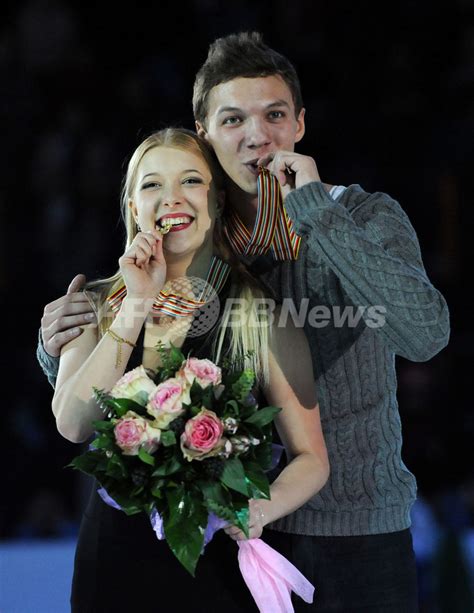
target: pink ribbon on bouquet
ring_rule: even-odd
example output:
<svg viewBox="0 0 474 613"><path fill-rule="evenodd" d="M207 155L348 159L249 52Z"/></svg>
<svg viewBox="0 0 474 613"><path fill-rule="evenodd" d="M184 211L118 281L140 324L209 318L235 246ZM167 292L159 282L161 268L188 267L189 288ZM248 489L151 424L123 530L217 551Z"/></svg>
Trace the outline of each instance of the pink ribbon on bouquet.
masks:
<svg viewBox="0 0 474 613"><path fill-rule="evenodd" d="M260 539L238 541L239 550L238 557L240 571L261 613L294 613L294 608L290 599L292 591L308 603L313 603L314 587L295 566L273 548Z"/></svg>

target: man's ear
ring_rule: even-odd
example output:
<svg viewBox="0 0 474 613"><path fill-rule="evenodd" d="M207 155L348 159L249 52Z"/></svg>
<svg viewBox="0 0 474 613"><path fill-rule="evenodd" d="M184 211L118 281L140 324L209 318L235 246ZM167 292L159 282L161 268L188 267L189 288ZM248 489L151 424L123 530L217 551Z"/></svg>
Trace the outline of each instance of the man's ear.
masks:
<svg viewBox="0 0 474 613"><path fill-rule="evenodd" d="M295 143L300 141L303 137L305 133L305 108L301 108L296 121L297 121L297 130L295 136Z"/></svg>
<svg viewBox="0 0 474 613"><path fill-rule="evenodd" d="M204 124L197 120L195 122L196 132L199 137L206 141L208 141L208 135L205 127Z"/></svg>

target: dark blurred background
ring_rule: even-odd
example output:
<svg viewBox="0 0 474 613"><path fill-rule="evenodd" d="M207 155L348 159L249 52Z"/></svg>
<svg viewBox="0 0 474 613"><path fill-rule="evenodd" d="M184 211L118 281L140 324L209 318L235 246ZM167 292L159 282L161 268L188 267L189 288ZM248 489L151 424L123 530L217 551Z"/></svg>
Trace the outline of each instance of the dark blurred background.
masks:
<svg viewBox="0 0 474 613"><path fill-rule="evenodd" d="M474 4L469 0L434 3L425 0L394 3L332 3L324 1L224 2L205 0L166 2L120 9L117 4L32 0L4 6L0 35L1 113L1 244L5 254L0 263L1 294L3 305L2 361L4 365L2 460L5 493L0 517L2 540L75 537L83 502L83 487L78 473L64 467L79 449L58 435L50 407L52 391L35 358L37 336L44 305L63 294L74 275L82 271L90 279L115 273L124 241L119 219L119 191L127 157L147 132L170 124L193 128L191 100L194 75L206 57L208 45L218 36L246 29L263 31L266 42L291 58L300 76L306 109L307 133L297 151L314 156L323 181L335 184L359 183L367 191L385 191L400 202L417 230L428 275L449 302L452 330L449 346L427 363L414 363L398 358L399 398L404 434L404 461L418 479L419 499L413 510L413 529L420 574L420 609L431 613L471 611L474 588L474 481L473 466L474 416L469 395L474 338L468 320L473 307L467 296L472 277L469 266L473 240Z"/></svg>

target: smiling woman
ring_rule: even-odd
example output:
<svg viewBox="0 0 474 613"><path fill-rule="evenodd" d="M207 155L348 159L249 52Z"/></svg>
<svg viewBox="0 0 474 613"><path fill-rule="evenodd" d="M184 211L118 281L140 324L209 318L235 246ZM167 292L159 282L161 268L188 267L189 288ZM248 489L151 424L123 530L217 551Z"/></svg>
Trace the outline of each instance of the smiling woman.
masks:
<svg viewBox="0 0 474 613"><path fill-rule="evenodd" d="M232 257L229 250L220 237L220 225L215 223L220 214L223 185L222 173L209 148L192 132L182 129L166 129L152 134L139 145L130 159L122 190L122 215L126 228L125 255L135 241L139 243L133 260L141 267L152 250L162 250L166 261L166 280L188 275L206 278L214 250L223 260ZM88 283L85 289L95 294L99 313L99 328L103 333L111 322L108 298L125 287L123 271L119 270L112 277ZM242 273L250 279L249 275L239 267Z"/></svg>
<svg viewBox="0 0 474 613"><path fill-rule="evenodd" d="M167 225L171 226L169 234L163 242L163 250L166 255L167 265L172 267L173 276L183 276L190 267L197 276L204 276L213 248L212 240L206 240L207 235L212 236L217 214L217 193L209 167L203 157L189 151L166 146L155 146L147 151L140 160L136 184L132 192L127 195L128 203L137 225L144 232L150 233ZM195 257L198 249L200 251L199 258Z"/></svg>
<svg viewBox="0 0 474 613"><path fill-rule="evenodd" d="M256 374L255 395L264 395L268 404L283 408L274 423L287 451L288 463L270 486L271 499L249 502L249 538L262 536L264 526L294 511L321 489L328 477L328 462L315 393L309 348L304 333L289 322L286 328L272 327L259 308L266 295L233 253L221 226L220 212L223 202L221 171L206 143L193 133L183 129L166 129L151 135L137 147L129 162L122 193L122 209L127 231L126 247L119 261L119 270L114 276L87 284L87 290L96 307L98 324L85 326L82 334L62 347L52 408L60 434L72 442L84 442L94 434L94 422L105 418L92 389L111 390L124 373L138 366L155 371L161 362L156 345L180 347L183 354L220 363L224 360L237 370L249 368ZM145 515L128 517L105 504L97 493L95 483L84 515L76 551L71 603L73 612L149 609L154 600L148 589L124 596L121 583L124 576L131 585L154 585L162 610L188 608L191 603L194 611L224 610L230 612L256 610L239 571L234 540L242 540L246 535L230 524L208 544L195 580L177 563L166 544L157 540ZM193 288L196 277L212 288L225 308L204 332L193 333L193 317L206 302L202 292ZM238 308L238 325L232 325L235 304ZM269 529L263 536L271 544L275 538ZM167 588L174 583L183 587L178 593Z"/></svg>

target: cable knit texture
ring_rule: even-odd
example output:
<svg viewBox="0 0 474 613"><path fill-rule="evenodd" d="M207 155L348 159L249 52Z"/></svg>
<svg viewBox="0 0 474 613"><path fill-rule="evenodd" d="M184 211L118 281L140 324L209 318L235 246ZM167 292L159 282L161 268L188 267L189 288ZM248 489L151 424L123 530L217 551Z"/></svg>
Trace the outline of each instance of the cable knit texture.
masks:
<svg viewBox="0 0 474 613"><path fill-rule="evenodd" d="M416 479L404 464L401 457L402 433L396 395L395 354L413 361L426 361L446 346L449 338L449 314L445 300L428 279L422 261L416 233L399 204L384 193L367 194L358 184L348 187L336 203L326 192L322 184L317 181L296 190L286 198L285 206L298 234L303 238L298 261L278 263L264 255L250 263L285 309L285 298L291 298L297 314L302 315L311 351L322 424L329 455L331 473L327 484L317 495L297 511L271 524L270 528L291 533L326 536L344 536L383 533L402 530L410 526L410 509L416 497Z"/></svg>
<svg viewBox="0 0 474 613"><path fill-rule="evenodd" d="M342 536L385 533L404 529L410 526L410 510L416 496L416 480L401 459L402 435L396 395L395 354L413 361L426 361L446 346L449 338L449 314L444 298L432 285L425 272L415 231L398 203L384 193L367 193L358 185L349 186L336 203L326 192L321 182L313 182L291 193L286 197L285 206L298 234L303 238L297 262L277 262L269 256L246 258L247 262L260 277L280 303L291 299L304 324L310 346L323 429L328 450L331 472L328 482L318 494L295 512L273 523L268 527L281 531L307 535ZM37 358L53 385L59 361L46 355L40 341Z"/></svg>
<svg viewBox="0 0 474 613"><path fill-rule="evenodd" d="M38 344L36 352L36 356L39 363L44 373L47 377L50 384L54 387L56 380L59 367L59 357L54 357L49 355L45 350L42 343L41 328L39 331Z"/></svg>

